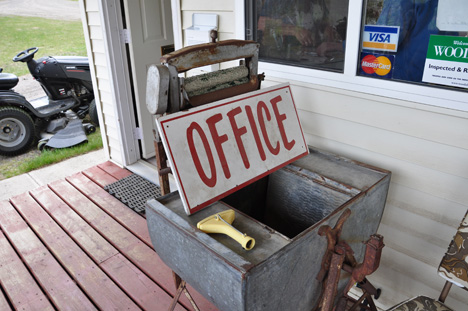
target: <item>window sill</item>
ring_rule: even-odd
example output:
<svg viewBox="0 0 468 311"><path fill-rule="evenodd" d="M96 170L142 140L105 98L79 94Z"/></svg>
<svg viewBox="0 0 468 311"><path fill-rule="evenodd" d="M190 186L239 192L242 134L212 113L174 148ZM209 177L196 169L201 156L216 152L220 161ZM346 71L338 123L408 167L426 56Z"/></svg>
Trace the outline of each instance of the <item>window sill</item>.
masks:
<svg viewBox="0 0 468 311"><path fill-rule="evenodd" d="M408 83L371 78L313 69L296 67L263 62L259 62L259 73L265 72L267 80L288 81L294 84L314 84L327 87L362 93L379 97L383 100L388 98L393 103L399 103L406 106L410 106L417 103L421 109L430 110L434 110L429 107L424 108L424 106L430 106L461 111L468 112L468 93L462 90L449 90L431 86L415 85ZM391 100L395 99L399 101Z"/></svg>

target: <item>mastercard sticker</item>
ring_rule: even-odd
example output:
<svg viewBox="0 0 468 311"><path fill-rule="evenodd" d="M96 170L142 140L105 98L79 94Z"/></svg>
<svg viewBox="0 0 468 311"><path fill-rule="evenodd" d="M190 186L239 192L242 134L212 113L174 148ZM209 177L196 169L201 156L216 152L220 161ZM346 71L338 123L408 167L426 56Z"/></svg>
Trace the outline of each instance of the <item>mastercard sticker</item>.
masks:
<svg viewBox="0 0 468 311"><path fill-rule="evenodd" d="M375 54L361 53L360 70L360 74L366 76L370 76L384 78L391 78L393 70L394 56L390 55Z"/></svg>

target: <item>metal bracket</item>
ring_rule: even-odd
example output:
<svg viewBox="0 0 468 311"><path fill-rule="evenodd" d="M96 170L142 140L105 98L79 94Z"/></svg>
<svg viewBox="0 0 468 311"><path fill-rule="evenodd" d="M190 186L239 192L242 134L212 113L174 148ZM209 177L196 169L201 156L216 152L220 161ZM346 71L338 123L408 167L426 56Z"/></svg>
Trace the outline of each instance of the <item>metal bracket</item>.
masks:
<svg viewBox="0 0 468 311"><path fill-rule="evenodd" d="M173 299L172 303L168 310L169 311L173 311L177 305L177 303L182 293L183 291L190 302L194 310L195 311L200 311L200 310L193 299L193 298L186 288L186 283L183 279L179 278L181 277L174 272L173 271L173 276L175 284L177 290L176 294Z"/></svg>

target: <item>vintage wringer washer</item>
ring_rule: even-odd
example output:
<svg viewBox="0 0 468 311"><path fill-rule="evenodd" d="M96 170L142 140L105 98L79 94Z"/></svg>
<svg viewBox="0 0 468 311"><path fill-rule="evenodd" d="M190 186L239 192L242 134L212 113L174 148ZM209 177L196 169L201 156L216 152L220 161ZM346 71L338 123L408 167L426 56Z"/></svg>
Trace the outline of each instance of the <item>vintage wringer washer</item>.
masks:
<svg viewBox="0 0 468 311"><path fill-rule="evenodd" d="M362 262L365 250L364 242L377 231L383 212L389 186L391 172L309 147L309 154L190 216L186 215L178 190L158 199L148 201L146 208L147 223L154 248L160 257L173 271L221 310L311 310L318 305L323 284L316 279L322 269L322 259L327 249L327 240L319 235L319 228L328 225L332 227L346 210L352 211L340 230L340 239L347 241L353 250L357 261ZM162 57L162 65L151 66L148 73L147 104L150 112L157 115L172 112L259 89L261 77L257 74L258 44L250 41L231 40L186 48ZM255 247L247 251L234 240L224 234L208 234L197 229L197 224L204 219L231 209L235 210L236 218L233 224L240 232L245 233L255 239ZM184 79L178 75L192 68L245 57L242 68L231 69L233 72L216 72L193 78ZM341 292L347 283L346 274L342 274L342 279L337 286ZM159 167L162 173L168 172L165 168ZM193 93L193 88L203 91Z"/></svg>
<svg viewBox="0 0 468 311"><path fill-rule="evenodd" d="M251 41L235 40L228 40L220 42L190 46L163 56L160 65L151 65L148 70L147 79L146 103L149 112L155 115L177 112L181 110L209 103L259 89L263 75L258 75L258 52L259 44ZM239 66L213 72L188 78L179 77L180 74L192 69L205 66L239 59L243 59Z"/></svg>

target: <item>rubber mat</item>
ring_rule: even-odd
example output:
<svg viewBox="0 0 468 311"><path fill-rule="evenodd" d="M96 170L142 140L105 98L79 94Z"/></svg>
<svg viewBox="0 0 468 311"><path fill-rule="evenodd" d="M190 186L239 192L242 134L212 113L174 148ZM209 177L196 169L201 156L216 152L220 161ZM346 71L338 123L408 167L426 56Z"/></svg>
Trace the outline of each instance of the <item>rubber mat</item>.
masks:
<svg viewBox="0 0 468 311"><path fill-rule="evenodd" d="M135 174L132 174L118 181L103 187L107 192L136 212L141 214L145 214L145 205L148 200L153 198L157 198L161 196L160 187L152 183L140 176Z"/></svg>

